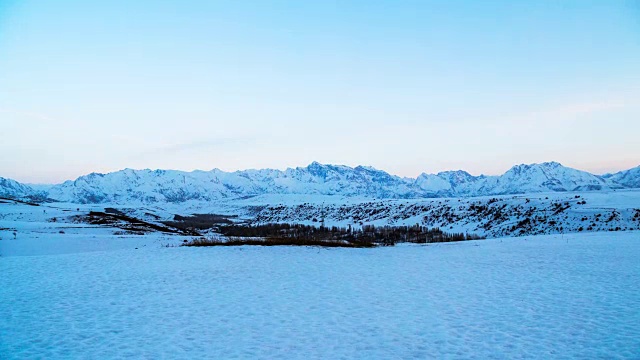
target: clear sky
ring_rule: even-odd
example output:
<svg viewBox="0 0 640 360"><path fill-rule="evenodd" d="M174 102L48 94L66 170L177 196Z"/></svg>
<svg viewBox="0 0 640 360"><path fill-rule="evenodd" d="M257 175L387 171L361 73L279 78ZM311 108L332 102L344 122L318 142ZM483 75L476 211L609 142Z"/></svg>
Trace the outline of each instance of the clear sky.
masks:
<svg viewBox="0 0 640 360"><path fill-rule="evenodd" d="M448 1L345 1L28 1L0 0L0 175L25 182L57 182L94 171L105 172L126 168L203 169L285 168L306 165L313 161L351 165L369 165L402 176L462 168L474 174L499 174L515 164L550 161L598 173L640 166L640 1Z"/></svg>

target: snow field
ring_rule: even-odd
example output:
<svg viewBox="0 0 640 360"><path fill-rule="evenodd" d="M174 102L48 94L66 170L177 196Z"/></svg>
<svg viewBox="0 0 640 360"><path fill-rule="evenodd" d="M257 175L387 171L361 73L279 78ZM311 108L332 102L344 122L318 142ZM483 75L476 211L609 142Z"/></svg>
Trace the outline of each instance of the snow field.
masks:
<svg viewBox="0 0 640 360"><path fill-rule="evenodd" d="M629 359L640 358L640 232L621 232L510 238L423 246L411 245L370 249L329 249L302 247L173 248L155 246L53 255L0 256L0 359L44 358L48 359L85 358L201 358L368 359L445 358L466 359L584 359L588 358Z"/></svg>

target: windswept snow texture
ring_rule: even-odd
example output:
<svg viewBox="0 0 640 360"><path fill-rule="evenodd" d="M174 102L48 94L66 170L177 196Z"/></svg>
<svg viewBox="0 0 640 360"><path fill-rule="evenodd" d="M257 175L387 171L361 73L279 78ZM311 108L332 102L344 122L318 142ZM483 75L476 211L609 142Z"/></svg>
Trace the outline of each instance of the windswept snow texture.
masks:
<svg viewBox="0 0 640 360"><path fill-rule="evenodd" d="M405 358L524 359L640 359L640 232L614 234L590 234L513 238L446 244L368 249L325 249L305 247L176 248L151 247L55 255L1 257L0 264L0 359L44 358L49 359L89 358L254 359L392 359Z"/></svg>
<svg viewBox="0 0 640 360"><path fill-rule="evenodd" d="M640 172L633 169L626 172L613 175L599 176L563 166L556 162L515 166L501 176L475 176L463 171L449 171L436 174L422 174L416 178L402 178L370 167L358 166L354 168L341 165L325 165L315 162L306 167L289 168L283 171L270 169L227 172L219 170L186 172L169 170L136 170L128 169L106 174L93 173L65 183L46 187L30 187L5 179L0 179L0 195L5 194L14 197L46 197L63 202L87 204L94 203L129 204L182 203L190 201L208 202L240 199L262 195L341 196L352 198L361 197L380 199L399 199L445 197L461 197L548 192L585 191L605 191L613 189L632 188L640 186Z"/></svg>

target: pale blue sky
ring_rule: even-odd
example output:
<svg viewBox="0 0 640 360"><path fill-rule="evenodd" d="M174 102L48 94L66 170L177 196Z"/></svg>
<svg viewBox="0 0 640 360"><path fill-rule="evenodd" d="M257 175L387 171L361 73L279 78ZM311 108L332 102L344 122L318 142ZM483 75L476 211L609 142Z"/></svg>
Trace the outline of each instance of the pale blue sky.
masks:
<svg viewBox="0 0 640 360"><path fill-rule="evenodd" d="M26 182L57 182L94 171L105 172L126 168L207 169L281 168L303 166L313 161L353 165L369 165L403 176L463 168L473 173L498 174L515 164L556 160L566 165L598 173L640 166L640 6L638 1L101 1L0 1L0 175Z"/></svg>

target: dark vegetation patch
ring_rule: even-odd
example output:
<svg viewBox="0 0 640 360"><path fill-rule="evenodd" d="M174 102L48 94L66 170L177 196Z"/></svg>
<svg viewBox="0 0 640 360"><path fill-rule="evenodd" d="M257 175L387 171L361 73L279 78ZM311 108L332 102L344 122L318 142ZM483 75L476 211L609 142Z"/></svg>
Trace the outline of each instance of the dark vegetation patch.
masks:
<svg viewBox="0 0 640 360"><path fill-rule="evenodd" d="M242 246L246 245L253 246L309 246L332 247L361 248L371 248L377 246L373 243L352 241L351 242L331 240L323 240L284 238L269 237L264 239L260 238L246 238L234 237L227 240L222 240L214 237L209 238L201 237L192 240L182 245L183 246L205 247L210 246Z"/></svg>
<svg viewBox="0 0 640 360"><path fill-rule="evenodd" d="M205 214L194 214L190 216L175 215L173 221L165 221L161 223L171 227L185 231L196 231L211 229L216 229L220 226L233 224L232 219L236 219L237 215L206 214Z"/></svg>
<svg viewBox="0 0 640 360"><path fill-rule="evenodd" d="M0 200L5 200L5 203L12 202L15 202L24 204L32 206L40 206L40 204L33 202L20 200L12 198L0 197ZM8 202L7 201L8 199Z"/></svg>
<svg viewBox="0 0 640 360"><path fill-rule="evenodd" d="M145 233L141 231L122 230L120 231L116 231L112 234L116 236L135 235L145 235Z"/></svg>
<svg viewBox="0 0 640 360"><path fill-rule="evenodd" d="M57 202L57 200L49 198L41 194L30 194L32 195L27 195L19 197L15 197L7 195L0 197L0 199L12 201L34 206L39 206L40 203L50 203Z"/></svg>
<svg viewBox="0 0 640 360"><path fill-rule="evenodd" d="M91 211L88 215L80 215L72 217L72 221L86 223L96 225L107 225L117 227L124 230L134 232L150 232L157 231L185 235L190 235L199 236L200 233L193 231L188 231L150 223L130 216L113 213Z"/></svg>
<svg viewBox="0 0 640 360"><path fill-rule="evenodd" d="M448 233L436 228L428 228L420 225L408 226L382 226L366 225L356 229L349 227L317 227L308 225L279 223L257 225L235 225L220 226L217 230L229 240L199 238L184 245L187 246L219 246L242 245L264 245L268 246L279 245L344 247L361 247L392 246L399 242L420 243L431 243L450 242L482 239L482 237L473 234L453 233Z"/></svg>
<svg viewBox="0 0 640 360"><path fill-rule="evenodd" d="M117 209L108 207L106 208L105 209L105 213L111 214L122 215L126 215L125 213Z"/></svg>
<svg viewBox="0 0 640 360"><path fill-rule="evenodd" d="M157 215L152 213L146 212L145 211L144 215L147 216L151 217L157 220L160 219L160 216Z"/></svg>

